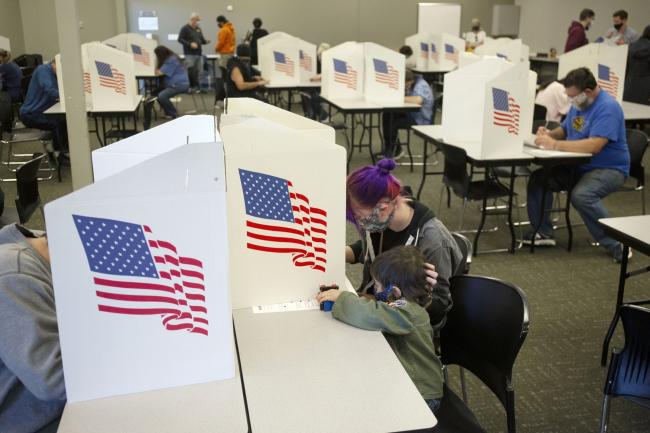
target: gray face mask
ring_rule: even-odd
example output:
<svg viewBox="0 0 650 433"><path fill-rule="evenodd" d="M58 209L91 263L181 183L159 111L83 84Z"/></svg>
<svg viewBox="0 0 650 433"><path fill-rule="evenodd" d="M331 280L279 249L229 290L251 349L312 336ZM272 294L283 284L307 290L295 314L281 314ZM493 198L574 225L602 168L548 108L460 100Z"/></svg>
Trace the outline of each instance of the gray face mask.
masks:
<svg viewBox="0 0 650 433"><path fill-rule="evenodd" d="M570 101L573 106L578 110L584 110L590 106L593 101L587 96L585 92L582 92L574 97L570 98Z"/></svg>
<svg viewBox="0 0 650 433"><path fill-rule="evenodd" d="M358 220L357 222L360 228L370 233L376 233L383 232L389 225L395 213L395 209L392 211L385 221L379 221L380 216L379 215L380 211L379 207L375 207L372 212L369 216Z"/></svg>

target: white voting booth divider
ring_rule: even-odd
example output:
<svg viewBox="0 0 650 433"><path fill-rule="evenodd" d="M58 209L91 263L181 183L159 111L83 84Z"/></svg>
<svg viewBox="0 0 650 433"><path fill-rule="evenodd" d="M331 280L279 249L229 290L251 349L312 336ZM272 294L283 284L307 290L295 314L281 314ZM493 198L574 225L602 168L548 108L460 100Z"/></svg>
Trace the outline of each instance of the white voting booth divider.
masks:
<svg viewBox="0 0 650 433"><path fill-rule="evenodd" d="M103 41L102 43L111 47L127 53L133 56L135 75L140 76L151 76L155 75L155 70L156 60L154 50L157 46L157 42L142 35L135 33L122 33Z"/></svg>
<svg viewBox="0 0 650 433"><path fill-rule="evenodd" d="M421 70L430 69L430 65L432 62L430 59L430 44L431 34L424 32L426 33L418 33L405 38L405 44L411 47L416 58L416 69Z"/></svg>
<svg viewBox="0 0 650 433"><path fill-rule="evenodd" d="M280 85L297 85L300 81L300 40L297 38L282 32L275 32L258 40L258 58L262 76L273 84Z"/></svg>
<svg viewBox="0 0 650 433"><path fill-rule="evenodd" d="M102 43L107 45L118 50L126 52L127 50L127 33L121 33L105 40Z"/></svg>
<svg viewBox="0 0 650 433"><path fill-rule="evenodd" d="M84 93L86 97L86 108L90 111L111 111L130 110L135 108L139 101L136 85L133 59L126 53L97 42L82 44L81 50L84 86ZM58 53L56 57L57 67L57 75L61 106L65 110L65 99L62 79L65 69L65 63Z"/></svg>
<svg viewBox="0 0 650 433"><path fill-rule="evenodd" d="M465 50L465 42L462 38L446 33L435 34L425 33L419 33L405 38L405 43L411 47L417 56L417 69L434 71L441 70L452 70L459 66L459 57Z"/></svg>
<svg viewBox="0 0 650 433"><path fill-rule="evenodd" d="M568 72L577 68L584 67L589 68L594 75L600 87L620 102L622 102L625 80L628 47L627 45L615 46L600 43L598 44L592 43L561 55L559 58L558 77L565 77Z"/></svg>
<svg viewBox="0 0 650 433"><path fill-rule="evenodd" d="M10 41L9 39L5 37L0 35L0 49L2 49L11 52Z"/></svg>
<svg viewBox="0 0 650 433"><path fill-rule="evenodd" d="M309 81L312 78L317 75L317 49L316 45L303 40L299 38L299 59L300 81L305 82Z"/></svg>
<svg viewBox="0 0 650 433"><path fill-rule="evenodd" d="M445 76L442 125L444 139L450 143L463 142L469 154L483 158L489 158L521 152L524 138L529 137L532 126L534 88L530 82L537 77L530 74L528 62L513 64L498 58L487 58L449 73Z"/></svg>
<svg viewBox="0 0 650 433"><path fill-rule="evenodd" d="M356 99L379 103L400 103L404 101L404 81L405 59L403 55L382 46L372 43L346 42L323 52L321 65L322 79L321 95L329 99Z"/></svg>
<svg viewBox="0 0 650 433"><path fill-rule="evenodd" d="M183 116L109 145L93 151L92 158L94 180L98 181L159 155L187 144L196 143L219 142L221 141L216 128L216 118L211 115L194 115L192 116Z"/></svg>
<svg viewBox="0 0 650 433"><path fill-rule="evenodd" d="M476 48L474 52L478 55L483 56L495 56L502 58L511 62L516 63L523 61L528 61L530 50L528 46L520 39L500 38L498 39L487 38L484 44Z"/></svg>
<svg viewBox="0 0 650 433"><path fill-rule="evenodd" d="M46 205L45 209L60 338L68 404L99 398L230 378L235 375L230 299L228 287L229 266L227 253L226 200L223 151L220 144L212 142L182 146L83 188Z"/></svg>

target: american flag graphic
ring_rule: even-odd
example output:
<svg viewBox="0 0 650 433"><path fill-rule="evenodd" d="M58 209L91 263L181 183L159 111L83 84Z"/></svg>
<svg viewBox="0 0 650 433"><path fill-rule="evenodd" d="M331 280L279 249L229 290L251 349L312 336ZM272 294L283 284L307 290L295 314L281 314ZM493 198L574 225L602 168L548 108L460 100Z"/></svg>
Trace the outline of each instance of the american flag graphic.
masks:
<svg viewBox="0 0 650 433"><path fill-rule="evenodd" d="M126 90L125 79L124 75L117 69L111 66L110 64L98 61L95 61L96 66L99 76L100 86L111 88L117 93L126 94Z"/></svg>
<svg viewBox="0 0 650 433"><path fill-rule="evenodd" d="M520 105L516 104L515 100L507 91L500 89L492 88L493 104L493 115L494 117L493 124L497 126L507 128L508 133L516 135L518 134L520 111Z"/></svg>
<svg viewBox="0 0 650 433"><path fill-rule="evenodd" d="M294 62L287 56L283 53L276 51L273 52L274 58L275 70L284 73L289 76L294 77Z"/></svg>
<svg viewBox="0 0 650 433"><path fill-rule="evenodd" d="M349 65L345 61L333 58L334 72L334 81L339 83L344 84L351 89L356 90L357 86L357 71Z"/></svg>
<svg viewBox="0 0 650 433"><path fill-rule="evenodd" d="M439 54L437 50L436 45L432 43L431 46L431 58L437 63L439 63Z"/></svg>
<svg viewBox="0 0 650 433"><path fill-rule="evenodd" d="M313 61L312 57L302 50L301 49L299 53L300 57L300 64L301 68L306 69L304 70L311 71L312 69L312 61Z"/></svg>
<svg viewBox="0 0 650 433"><path fill-rule="evenodd" d="M375 80L377 83L384 84L388 85L389 88L397 90L399 87L399 75L398 71L385 61L380 59L373 58L373 63L375 74Z"/></svg>
<svg viewBox="0 0 650 433"><path fill-rule="evenodd" d="M429 54L429 50L428 43L422 42L420 44L420 57L424 59L428 59Z"/></svg>
<svg viewBox="0 0 650 433"><path fill-rule="evenodd" d="M294 266L305 267L324 272L326 267L327 212L311 205L308 197L294 190L292 182L285 179L256 172L239 169L246 211L247 243L248 249L271 253L291 254Z"/></svg>
<svg viewBox="0 0 650 433"><path fill-rule="evenodd" d="M83 75L83 80L84 92L87 93L92 93L92 90L90 78L90 73L86 72L84 72Z"/></svg>
<svg viewBox="0 0 650 433"><path fill-rule="evenodd" d="M602 64L598 64L598 85L602 88L615 99L617 98L619 77L615 73L610 67Z"/></svg>
<svg viewBox="0 0 650 433"><path fill-rule="evenodd" d="M99 311L118 315L159 316L165 329L171 331L181 331L208 335L208 324L202 261L179 255L175 246L168 241L157 239L148 226L123 221L76 215L72 216L84 249L96 292Z"/></svg>
<svg viewBox="0 0 650 433"><path fill-rule="evenodd" d="M456 63L458 63L458 53L455 49L453 45L449 44L444 44L445 46L445 58L452 61Z"/></svg>
<svg viewBox="0 0 650 433"><path fill-rule="evenodd" d="M147 66L151 65L150 64L150 57L148 51L140 46L139 45L131 44L131 48L133 55L134 61L139 62Z"/></svg>

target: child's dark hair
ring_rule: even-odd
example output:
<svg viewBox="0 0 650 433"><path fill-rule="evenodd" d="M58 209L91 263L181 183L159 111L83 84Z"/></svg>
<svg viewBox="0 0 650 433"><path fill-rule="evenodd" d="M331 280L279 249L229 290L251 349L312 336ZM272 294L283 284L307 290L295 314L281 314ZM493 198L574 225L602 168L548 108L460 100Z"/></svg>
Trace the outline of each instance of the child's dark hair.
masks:
<svg viewBox="0 0 650 433"><path fill-rule="evenodd" d="M390 284L399 288L403 296L408 300L416 302L420 305L425 308L432 302L432 289L427 285L424 265L426 260L424 256L419 249L413 246L400 246L391 249L379 255L372 264L370 270L372 277L380 283L385 289Z"/></svg>

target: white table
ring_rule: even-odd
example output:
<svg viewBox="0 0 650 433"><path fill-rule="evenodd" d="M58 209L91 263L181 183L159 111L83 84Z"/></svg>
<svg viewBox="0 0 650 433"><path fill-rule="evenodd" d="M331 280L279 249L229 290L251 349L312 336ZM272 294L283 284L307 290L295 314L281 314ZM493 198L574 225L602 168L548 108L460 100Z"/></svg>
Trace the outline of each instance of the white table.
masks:
<svg viewBox="0 0 650 433"><path fill-rule="evenodd" d="M250 308L232 311L252 431L268 433L317 433L345 432L366 433L406 431L433 427L436 420L392 350L381 333L361 330L335 320L330 314L318 310L261 314L254 314Z"/></svg>
<svg viewBox="0 0 650 433"><path fill-rule="evenodd" d="M624 101L622 101L621 105L624 113L624 117L626 121L631 120L635 120L650 121L650 105L646 105Z"/></svg>
<svg viewBox="0 0 650 433"><path fill-rule="evenodd" d="M155 433L175 433L182 432L205 433L223 432L242 433L249 431L240 377L238 371L234 378L221 381L178 387L75 403L66 405L59 427L58 433L109 433L122 432Z"/></svg>

